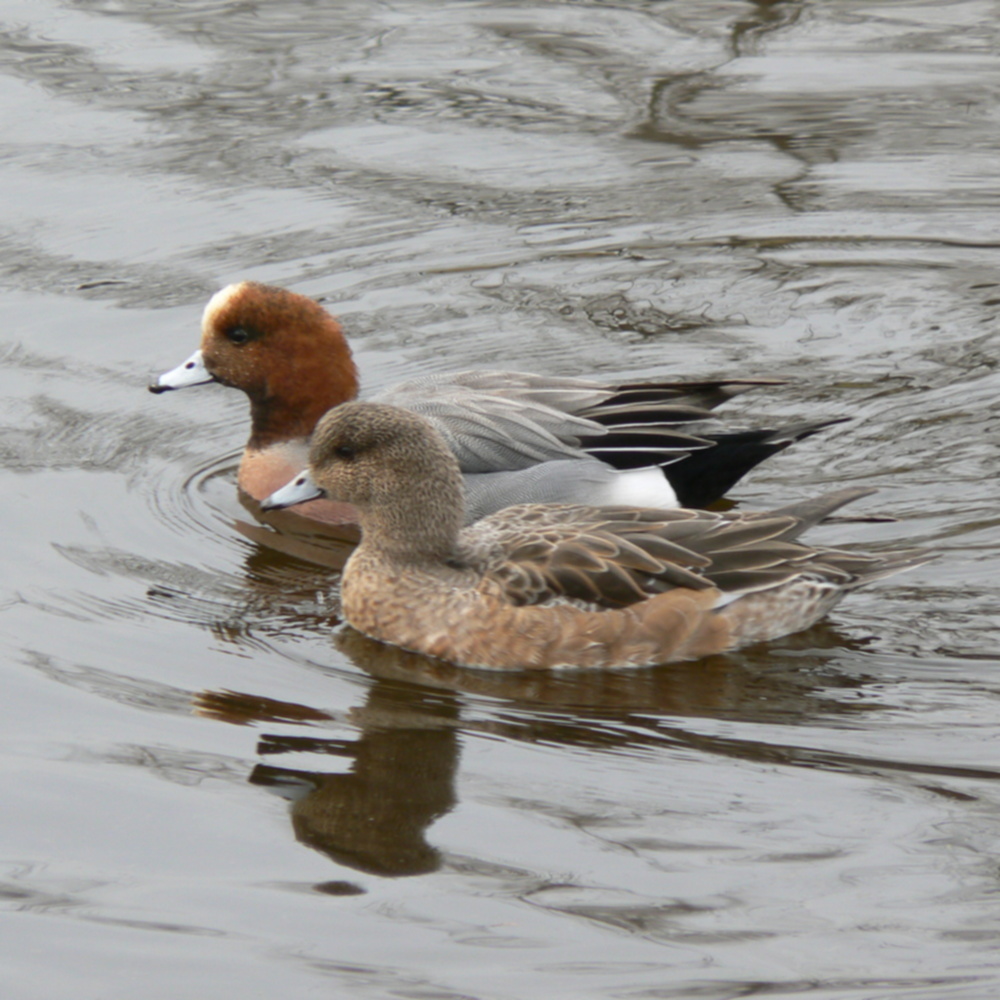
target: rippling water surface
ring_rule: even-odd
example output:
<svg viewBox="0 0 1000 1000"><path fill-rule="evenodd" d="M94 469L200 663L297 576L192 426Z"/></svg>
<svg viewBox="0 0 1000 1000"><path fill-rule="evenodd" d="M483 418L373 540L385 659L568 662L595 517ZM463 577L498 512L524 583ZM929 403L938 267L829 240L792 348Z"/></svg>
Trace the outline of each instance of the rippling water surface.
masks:
<svg viewBox="0 0 1000 1000"><path fill-rule="evenodd" d="M209 997L666 998L754 996L976 1000L999 993L1000 714L997 311L1000 304L1000 3L970 0L499 2L0 0L0 329L4 572L0 589L0 782L0 987L7 998ZM282 284L321 298L344 319L369 389L421 372L490 365L563 373L783 376L790 384L728 405L733 423L852 416L755 472L733 498L747 508L777 504L844 483L881 488L859 508L896 515L898 522L830 525L815 534L826 542L933 544L942 559L855 596L812 632L726 658L639 672L508 679L437 666L331 627L336 610L323 557L275 540L238 504L233 475L248 424L244 398L218 386L151 398L145 381L191 353L206 296L242 277Z"/></svg>

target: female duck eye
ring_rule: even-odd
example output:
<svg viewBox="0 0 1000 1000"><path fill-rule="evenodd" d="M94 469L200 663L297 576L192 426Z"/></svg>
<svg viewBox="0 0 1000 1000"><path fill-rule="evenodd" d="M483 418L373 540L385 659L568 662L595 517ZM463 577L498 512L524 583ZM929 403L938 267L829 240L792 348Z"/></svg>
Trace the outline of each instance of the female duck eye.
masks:
<svg viewBox="0 0 1000 1000"><path fill-rule="evenodd" d="M346 461L350 461L354 459L356 453L354 449L349 446L342 445L337 447L333 450L336 456Z"/></svg>
<svg viewBox="0 0 1000 1000"><path fill-rule="evenodd" d="M233 344L240 345L247 343L250 338L249 332L245 329L241 327L236 327L226 331L226 336Z"/></svg>

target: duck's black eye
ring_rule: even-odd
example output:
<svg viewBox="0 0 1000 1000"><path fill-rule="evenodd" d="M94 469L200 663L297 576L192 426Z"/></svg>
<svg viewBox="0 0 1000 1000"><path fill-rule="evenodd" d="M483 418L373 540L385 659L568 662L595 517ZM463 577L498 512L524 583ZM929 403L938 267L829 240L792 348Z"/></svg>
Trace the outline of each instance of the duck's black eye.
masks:
<svg viewBox="0 0 1000 1000"><path fill-rule="evenodd" d="M227 330L225 334L227 338L232 343L236 345L242 345L248 342L251 338L250 332L246 329L242 327L234 327Z"/></svg>
<svg viewBox="0 0 1000 1000"><path fill-rule="evenodd" d="M355 449L347 445L342 445L335 447L334 452L337 457L348 462L352 461L355 457L356 453Z"/></svg>

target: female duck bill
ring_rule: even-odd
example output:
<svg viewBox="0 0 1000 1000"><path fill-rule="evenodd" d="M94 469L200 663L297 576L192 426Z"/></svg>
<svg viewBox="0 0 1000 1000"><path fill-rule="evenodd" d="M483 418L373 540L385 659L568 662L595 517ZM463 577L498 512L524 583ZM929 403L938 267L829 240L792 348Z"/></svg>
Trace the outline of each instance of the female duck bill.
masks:
<svg viewBox="0 0 1000 1000"><path fill-rule="evenodd" d="M290 507L307 501L325 497L327 492L316 484L309 472L306 469L285 486L275 492L261 502L262 510L274 510Z"/></svg>

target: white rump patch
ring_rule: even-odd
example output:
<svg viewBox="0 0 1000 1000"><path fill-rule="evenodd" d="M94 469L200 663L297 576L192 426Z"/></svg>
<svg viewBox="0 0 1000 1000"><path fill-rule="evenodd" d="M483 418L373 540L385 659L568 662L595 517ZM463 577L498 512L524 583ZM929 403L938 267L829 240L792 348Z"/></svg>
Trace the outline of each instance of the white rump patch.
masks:
<svg viewBox="0 0 1000 1000"><path fill-rule="evenodd" d="M676 494L659 467L655 467L618 472L607 486L607 495L601 499L604 504L659 508L671 508L679 506Z"/></svg>

